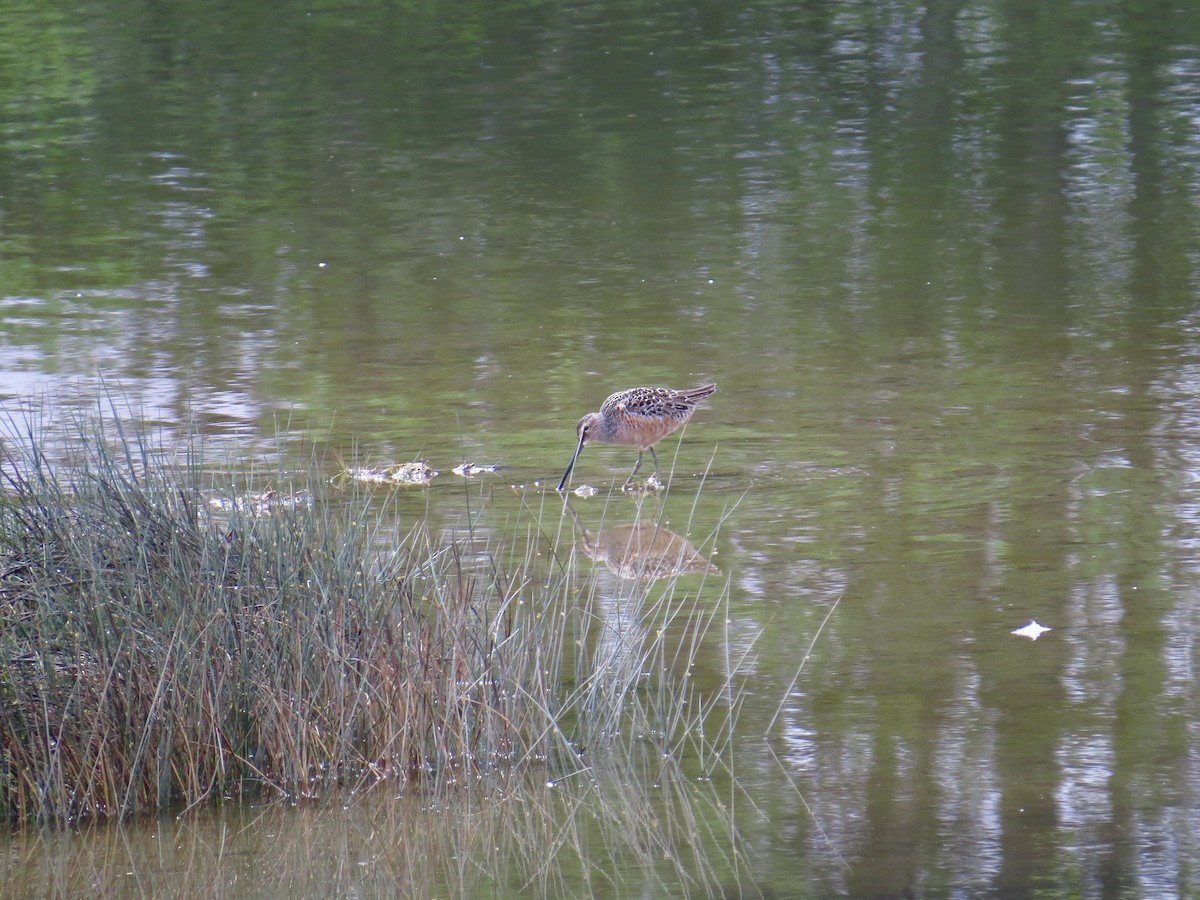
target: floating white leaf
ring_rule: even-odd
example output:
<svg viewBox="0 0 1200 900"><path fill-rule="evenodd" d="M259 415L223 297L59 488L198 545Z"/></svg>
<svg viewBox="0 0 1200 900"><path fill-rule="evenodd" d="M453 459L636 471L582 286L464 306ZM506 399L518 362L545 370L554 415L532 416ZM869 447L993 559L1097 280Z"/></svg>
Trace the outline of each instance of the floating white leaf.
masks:
<svg viewBox="0 0 1200 900"><path fill-rule="evenodd" d="M1035 620L1037 619L1031 619L1030 623L1022 627L1012 630L1012 634L1028 638L1031 640L1036 640L1043 633L1053 629L1042 625Z"/></svg>

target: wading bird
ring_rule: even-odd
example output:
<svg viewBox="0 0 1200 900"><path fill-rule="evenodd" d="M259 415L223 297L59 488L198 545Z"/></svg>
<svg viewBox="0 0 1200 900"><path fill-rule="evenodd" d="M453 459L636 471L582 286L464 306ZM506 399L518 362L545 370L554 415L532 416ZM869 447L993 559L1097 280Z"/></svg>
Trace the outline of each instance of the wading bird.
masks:
<svg viewBox="0 0 1200 900"><path fill-rule="evenodd" d="M695 388L682 390L658 387L635 387L614 393L605 400L598 411L582 416L577 425L577 447L557 489L560 493L564 488L583 447L589 441L639 447L637 461L625 485L630 483L639 470L645 450L649 449L655 465L654 479L659 477L659 463L654 447L656 443L688 422L700 401L715 392L716 384L705 384Z"/></svg>

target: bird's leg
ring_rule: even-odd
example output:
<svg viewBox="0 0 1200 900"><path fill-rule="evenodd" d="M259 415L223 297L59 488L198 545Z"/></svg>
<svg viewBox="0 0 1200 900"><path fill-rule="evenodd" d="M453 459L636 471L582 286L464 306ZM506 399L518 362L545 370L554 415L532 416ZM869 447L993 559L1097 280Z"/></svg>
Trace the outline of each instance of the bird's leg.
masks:
<svg viewBox="0 0 1200 900"><path fill-rule="evenodd" d="M649 447L655 466L655 470L653 478L655 481L659 481L660 472L659 461L653 446Z"/></svg>
<svg viewBox="0 0 1200 900"><path fill-rule="evenodd" d="M628 486L632 481L634 477L637 473L642 463L643 453L640 449L637 460L633 469L623 486ZM653 448L650 449L653 455ZM656 467L657 465L657 459L656 461Z"/></svg>

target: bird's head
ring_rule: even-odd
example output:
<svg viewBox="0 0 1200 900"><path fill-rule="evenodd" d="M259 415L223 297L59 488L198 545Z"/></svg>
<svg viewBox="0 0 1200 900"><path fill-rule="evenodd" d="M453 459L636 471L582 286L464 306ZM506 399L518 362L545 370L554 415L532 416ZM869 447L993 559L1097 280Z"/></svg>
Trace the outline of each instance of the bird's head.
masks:
<svg viewBox="0 0 1200 900"><path fill-rule="evenodd" d="M576 429L577 437L580 447L596 434L597 429L601 427L601 418L597 413L593 412L582 417L577 424Z"/></svg>

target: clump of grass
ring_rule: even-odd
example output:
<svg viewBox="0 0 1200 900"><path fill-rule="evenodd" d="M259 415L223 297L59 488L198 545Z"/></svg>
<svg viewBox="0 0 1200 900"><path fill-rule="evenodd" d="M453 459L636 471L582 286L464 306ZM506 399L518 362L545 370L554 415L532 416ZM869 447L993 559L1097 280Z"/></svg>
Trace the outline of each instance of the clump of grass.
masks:
<svg viewBox="0 0 1200 900"><path fill-rule="evenodd" d="M607 744L649 742L667 758L687 740L702 748L706 766L719 765L721 750L704 742L703 723L714 707L663 680L647 691L647 671L686 670L712 616L666 590L637 627L616 635L611 618L601 623L575 569L532 528L525 548L501 554L474 532L436 543L419 524L400 537L388 510L355 495L330 504L318 480L288 494L311 500L264 509L258 504L210 504L212 484L197 455L174 459L115 421L74 429L74 459L51 463L44 436L27 429L0 449L0 766L0 804L10 820L63 821L183 808L225 799L316 797L335 786L357 790L387 779L442 785L525 777L535 765L567 780L590 771ZM671 645L667 620L686 623Z"/></svg>
<svg viewBox="0 0 1200 900"><path fill-rule="evenodd" d="M198 470L155 464L141 443L126 441L116 448L98 435L80 435L84 455L72 467L52 467L32 434L21 458L7 447L2 474L9 488L0 511L0 784L7 813L16 818L61 819L119 814L266 791L290 797L310 796L333 783L356 783L513 759L527 747L497 671L501 621L478 617L481 597L503 608L506 599L499 579L483 587L463 572L458 544L433 549L419 527L390 552L382 554L369 516L337 516L321 505L281 507L267 515L243 514L235 503L226 518L216 519L197 488Z"/></svg>

